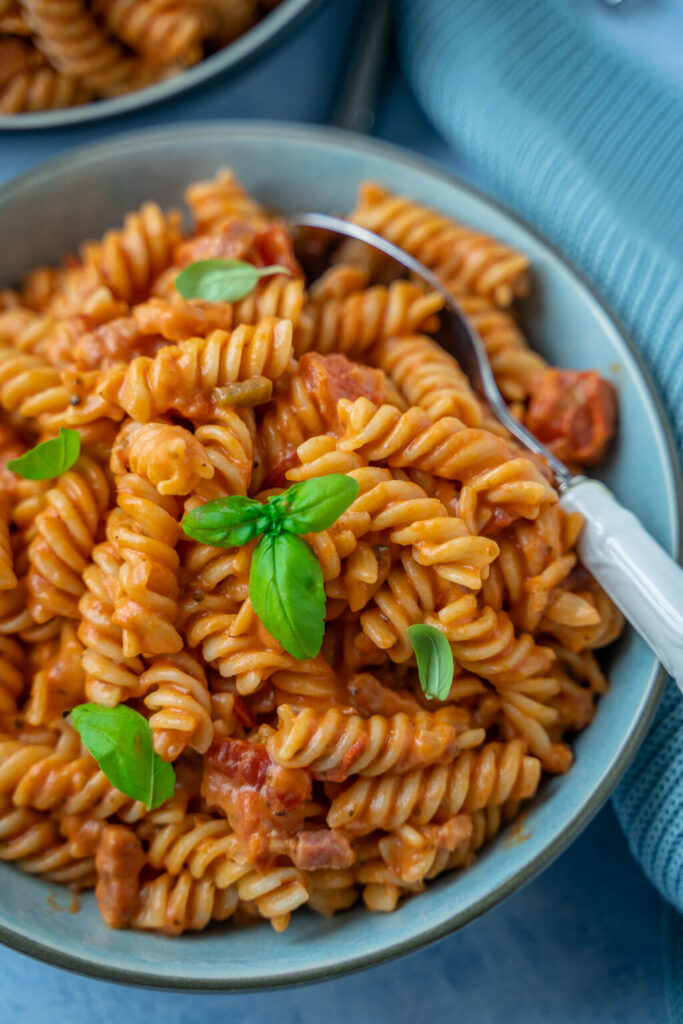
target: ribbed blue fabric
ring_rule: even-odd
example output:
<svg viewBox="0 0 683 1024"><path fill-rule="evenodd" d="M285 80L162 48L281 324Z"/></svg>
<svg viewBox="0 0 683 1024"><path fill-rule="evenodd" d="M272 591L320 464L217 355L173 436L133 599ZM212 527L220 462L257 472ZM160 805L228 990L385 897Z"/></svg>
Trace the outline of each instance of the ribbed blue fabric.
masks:
<svg viewBox="0 0 683 1024"><path fill-rule="evenodd" d="M399 42L402 61L418 98L438 130L485 177L496 194L556 244L593 281L640 348L664 399L679 449L683 452L683 304L681 231L683 227L683 91L589 33L567 0L400 0ZM683 912L683 701L671 681L652 729L615 796L615 807L634 855L665 898Z"/></svg>

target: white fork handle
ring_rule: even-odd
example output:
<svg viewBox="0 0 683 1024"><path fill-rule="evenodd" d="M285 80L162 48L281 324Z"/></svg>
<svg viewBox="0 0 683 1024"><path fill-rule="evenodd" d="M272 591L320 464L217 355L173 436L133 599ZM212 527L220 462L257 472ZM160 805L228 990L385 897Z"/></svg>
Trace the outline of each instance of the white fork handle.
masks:
<svg viewBox="0 0 683 1024"><path fill-rule="evenodd" d="M584 516L585 524L579 539L578 550L582 562L598 581L637 631L644 638L683 692L683 570L650 535L634 515L617 502L609 490L597 481L578 478L568 486L561 498L562 507L567 511L578 511Z"/></svg>

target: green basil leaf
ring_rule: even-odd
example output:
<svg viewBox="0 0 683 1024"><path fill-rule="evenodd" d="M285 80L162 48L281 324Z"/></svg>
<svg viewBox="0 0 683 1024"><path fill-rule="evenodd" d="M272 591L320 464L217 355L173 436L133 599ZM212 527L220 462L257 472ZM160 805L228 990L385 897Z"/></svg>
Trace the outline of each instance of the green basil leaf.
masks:
<svg viewBox="0 0 683 1024"><path fill-rule="evenodd" d="M256 267L247 262L239 260L209 259L190 264L179 273L175 280L175 287L182 297L188 299L196 298L213 302L235 302L249 294L256 285L260 278L280 273L289 274L288 268L280 265L272 265L264 267Z"/></svg>
<svg viewBox="0 0 683 1024"><path fill-rule="evenodd" d="M322 644L324 629L325 603L322 570L316 556L303 539L291 533L284 532L279 534L267 533L260 541L253 555L249 581L249 595L256 614L266 628L293 657L304 660L318 654Z"/></svg>
<svg viewBox="0 0 683 1024"><path fill-rule="evenodd" d="M71 713L72 724L79 733L85 746L96 760L110 783L126 795L145 804L149 811L157 807L173 796L175 788L175 773L173 767L167 763L154 751L152 730L143 715L123 704L110 708L91 703L77 706Z"/></svg>
<svg viewBox="0 0 683 1024"><path fill-rule="evenodd" d="M270 516L264 511L265 506L254 500L243 496L230 496L211 501L194 509L186 514L181 525L185 534L193 539L210 546L223 547L241 546L265 531L270 525Z"/></svg>
<svg viewBox="0 0 683 1024"><path fill-rule="evenodd" d="M272 510L274 521L279 522L282 529L295 533L319 532L330 527L352 503L358 495L359 485L353 478L340 474L331 474L327 476L314 478L293 485L282 494L270 499L268 505Z"/></svg>
<svg viewBox="0 0 683 1024"><path fill-rule="evenodd" d="M7 463L7 468L26 479L35 480L42 480L54 478L69 470L78 459L81 448L81 438L78 431L61 427L57 437L39 444L18 458Z"/></svg>
<svg viewBox="0 0 683 1024"><path fill-rule="evenodd" d="M428 699L446 700L453 682L454 668L453 655L448 641L442 632L433 626L422 624L416 624L408 627L408 636L416 656L419 677L422 689Z"/></svg>

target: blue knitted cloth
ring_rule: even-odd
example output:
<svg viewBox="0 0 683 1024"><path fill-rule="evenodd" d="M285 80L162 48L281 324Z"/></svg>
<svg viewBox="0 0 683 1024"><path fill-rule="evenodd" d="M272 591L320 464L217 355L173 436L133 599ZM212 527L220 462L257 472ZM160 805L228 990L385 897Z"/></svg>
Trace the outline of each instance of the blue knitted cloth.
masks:
<svg viewBox="0 0 683 1024"><path fill-rule="evenodd" d="M497 195L555 243L593 281L640 348L663 397L679 450L683 453L683 303L681 231L683 227L683 91L592 34L566 0L401 0L399 42L403 64L420 102L439 131L485 177ZM615 807L633 853L652 882L669 902L683 912L683 701L671 680L651 731L615 795Z"/></svg>

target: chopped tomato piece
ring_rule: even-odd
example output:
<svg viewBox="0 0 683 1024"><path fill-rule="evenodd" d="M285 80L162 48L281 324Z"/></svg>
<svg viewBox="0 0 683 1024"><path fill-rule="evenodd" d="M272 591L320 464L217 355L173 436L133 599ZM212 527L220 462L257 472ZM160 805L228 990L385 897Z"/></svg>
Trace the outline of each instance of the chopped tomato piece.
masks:
<svg viewBox="0 0 683 1024"><path fill-rule="evenodd" d="M301 276L301 269L294 254L292 240L284 226L277 224L272 224L257 233L254 242L254 248L256 256L253 260L254 264L264 266L281 265L287 268L293 276Z"/></svg>
<svg viewBox="0 0 683 1024"><path fill-rule="evenodd" d="M306 388L316 403L322 416L331 427L337 427L337 402L343 398L354 400L360 397L365 397L376 404L381 404L385 397L385 387L384 376L381 370L349 361L345 356L340 354L322 355L316 352L309 352L300 357L299 364Z"/></svg>
<svg viewBox="0 0 683 1024"><path fill-rule="evenodd" d="M566 462L590 465L599 462L616 430L617 401L613 386L595 371L573 371L561 369L545 369L532 384L532 394L526 418L527 427L560 458Z"/></svg>
<svg viewBox="0 0 683 1024"><path fill-rule="evenodd" d="M280 766L273 762L262 744L252 743L233 737L216 739L207 753L201 793L210 805L218 807L224 812L244 846L250 861L264 859L268 853L268 837L270 833L291 834L301 827L301 807L312 797L312 773L306 769L291 769Z"/></svg>
<svg viewBox="0 0 683 1024"><path fill-rule="evenodd" d="M194 262L210 259L229 259L234 260L245 259L255 239L255 231L247 224L238 220L226 221L214 234L203 234L181 243L176 249L175 260L181 267Z"/></svg>

